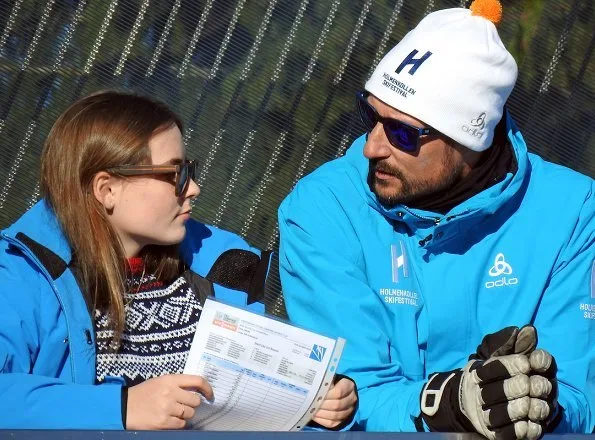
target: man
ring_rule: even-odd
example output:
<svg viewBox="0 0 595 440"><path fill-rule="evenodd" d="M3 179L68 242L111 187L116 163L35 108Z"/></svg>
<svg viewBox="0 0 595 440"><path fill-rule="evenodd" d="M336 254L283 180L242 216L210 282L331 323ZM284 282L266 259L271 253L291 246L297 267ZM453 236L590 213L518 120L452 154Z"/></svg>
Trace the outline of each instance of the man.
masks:
<svg viewBox="0 0 595 440"><path fill-rule="evenodd" d="M538 438L548 431L592 433L595 422L595 208L592 179L528 153L522 137L504 106L516 81L517 64L504 47L489 16L501 13L493 2L475 2L470 9L447 9L430 14L382 59L358 99L358 108L368 134L356 140L344 157L324 165L300 182L279 208L281 279L289 316L296 324L348 339L340 369L357 382L360 400L356 427L374 431L440 431L477 432L489 438Z"/></svg>

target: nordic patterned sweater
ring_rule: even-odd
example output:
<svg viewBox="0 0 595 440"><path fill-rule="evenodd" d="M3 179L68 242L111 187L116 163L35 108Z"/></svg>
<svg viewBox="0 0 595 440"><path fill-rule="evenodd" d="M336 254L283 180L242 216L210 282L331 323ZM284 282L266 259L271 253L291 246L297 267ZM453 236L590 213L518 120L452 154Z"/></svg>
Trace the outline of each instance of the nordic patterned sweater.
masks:
<svg viewBox="0 0 595 440"><path fill-rule="evenodd" d="M118 376L124 378L127 386L131 387L151 378L167 374L182 374L202 308L198 298L183 276L178 277L170 285L165 285L152 274L144 274L142 258L131 258L129 261L130 271L126 281L126 292L124 296L125 312L125 323L119 347L116 351L111 345L113 331L109 329L109 319L105 312L95 309L95 323L97 354L96 363L97 382L103 381L106 376Z"/></svg>

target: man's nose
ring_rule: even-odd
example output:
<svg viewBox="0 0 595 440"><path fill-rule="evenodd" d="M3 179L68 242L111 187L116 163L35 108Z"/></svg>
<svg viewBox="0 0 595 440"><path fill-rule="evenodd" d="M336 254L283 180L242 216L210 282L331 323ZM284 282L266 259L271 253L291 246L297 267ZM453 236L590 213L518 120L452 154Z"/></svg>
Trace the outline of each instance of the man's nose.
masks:
<svg viewBox="0 0 595 440"><path fill-rule="evenodd" d="M373 159L385 158L391 155L391 146L384 131L384 128L381 123L377 123L372 131L368 134L363 153L366 158Z"/></svg>

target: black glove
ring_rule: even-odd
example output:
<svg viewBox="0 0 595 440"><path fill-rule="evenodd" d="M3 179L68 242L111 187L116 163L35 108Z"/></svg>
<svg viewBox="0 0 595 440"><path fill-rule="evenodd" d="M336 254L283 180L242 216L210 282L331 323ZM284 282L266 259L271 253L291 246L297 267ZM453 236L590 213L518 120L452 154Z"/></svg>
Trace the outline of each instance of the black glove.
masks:
<svg viewBox="0 0 595 440"><path fill-rule="evenodd" d="M514 354L490 358L486 361L472 360L461 370L432 374L422 390L421 397L422 417L432 431L445 432L477 432L490 439L500 438L521 439L527 436L528 426L527 419L531 401L529 396L530 382L528 374L530 370L529 358L523 354Z"/></svg>
<svg viewBox="0 0 595 440"><path fill-rule="evenodd" d="M558 412L557 399L556 365L552 356L543 350L535 350L537 343L537 332L533 326L509 327L484 337L476 352L469 357L470 361L463 369L431 375L421 394L422 417L431 430L445 432L477 432L488 438L537 439L546 431L554 415Z"/></svg>
<svg viewBox="0 0 595 440"><path fill-rule="evenodd" d="M557 423L557 415L562 411L557 402L557 394L558 390L556 376L557 370L555 359L546 351L540 349L535 350L538 341L536 329L530 324L521 328L511 326L494 333L486 335L474 354L469 359L487 360L491 357L513 354L524 354L529 355L531 369L529 374L530 384L530 404L528 416L527 438L532 439L540 438L546 432L551 432Z"/></svg>
<svg viewBox="0 0 595 440"><path fill-rule="evenodd" d="M514 354L524 354L528 355L536 348L537 342L537 333L535 328L531 325L527 325L519 329L515 326L506 327L497 332L486 335L483 339L481 343L477 348L476 352L469 357L469 360L475 359L487 361L490 357Z"/></svg>
<svg viewBox="0 0 595 440"><path fill-rule="evenodd" d="M548 352L541 349L537 349L531 353L529 358L531 370L530 377L530 402L528 416L528 429L527 438L532 439L537 439L547 432L551 432L559 420L558 416L561 416L562 408L557 404L558 386L556 377L557 371L557 367L554 357Z"/></svg>

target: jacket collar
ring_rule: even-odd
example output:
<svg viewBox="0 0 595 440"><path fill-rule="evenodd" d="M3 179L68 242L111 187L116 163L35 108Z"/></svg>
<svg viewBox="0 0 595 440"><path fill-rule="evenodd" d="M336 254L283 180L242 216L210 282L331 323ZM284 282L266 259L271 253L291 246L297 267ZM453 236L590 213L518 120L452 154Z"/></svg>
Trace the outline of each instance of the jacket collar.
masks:
<svg viewBox="0 0 595 440"><path fill-rule="evenodd" d="M49 250L55 254L64 261L67 265L71 263L72 255L71 249L58 222L53 210L45 199L43 199L37 203L8 228L1 233L8 238L21 241L17 235L23 234Z"/></svg>
<svg viewBox="0 0 595 440"><path fill-rule="evenodd" d="M506 122L506 128L507 134L517 160L518 168L514 175L509 173L504 180L483 191L454 207L447 213L443 215L433 212L410 208L401 204L388 208L382 205L367 184L368 166L368 161L363 155L363 149L365 142L365 136L359 137L348 151L345 157L355 168L368 205L392 221L398 223L402 223L414 233L427 236L429 230L440 228L441 235L445 238L449 235L454 235L459 230L478 221L480 217L492 216L507 208L511 200L519 197L527 183L530 165L525 142L511 117L507 111ZM459 226L455 230L446 224Z"/></svg>
<svg viewBox="0 0 595 440"><path fill-rule="evenodd" d="M55 214L46 199L42 199L26 212L14 223L9 227L2 231L2 235L10 239L18 241L30 248L30 240L50 251L58 257L68 266L72 263L72 251ZM187 223L187 236L181 244L182 258L188 266L193 266L194 254L197 254L202 245L202 239L212 235L212 232L204 225L191 219ZM22 240L22 233L26 236L29 240ZM196 237L202 238L198 241Z"/></svg>

